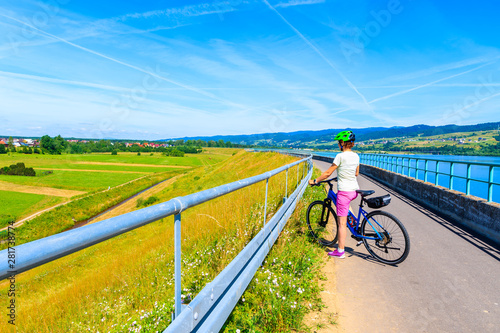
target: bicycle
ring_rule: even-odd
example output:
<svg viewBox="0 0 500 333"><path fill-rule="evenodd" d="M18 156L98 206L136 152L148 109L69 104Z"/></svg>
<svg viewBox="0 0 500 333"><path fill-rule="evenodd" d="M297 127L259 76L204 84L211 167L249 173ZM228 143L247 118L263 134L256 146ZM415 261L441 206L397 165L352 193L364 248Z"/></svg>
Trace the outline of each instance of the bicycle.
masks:
<svg viewBox="0 0 500 333"><path fill-rule="evenodd" d="M357 218L350 210L347 219L347 226L352 234L351 237L358 241L357 246L363 243L369 253L377 260L386 264L395 265L404 261L408 256L410 249L410 241L409 236L403 224L393 215L385 211L377 210L368 213L363 207L365 203L371 208L379 209L390 204L391 198L389 194L384 196L367 199L367 197L375 193L373 190L356 190L361 197ZM332 207L332 203L336 204L337 195L333 190L333 181L337 181L337 177L319 182L315 185L317 186L322 183L329 183L329 189L327 199L314 201L310 204L307 210L307 223L311 236L324 246L333 246L337 241L338 221L336 213ZM363 220L360 224L361 216L363 216Z"/></svg>

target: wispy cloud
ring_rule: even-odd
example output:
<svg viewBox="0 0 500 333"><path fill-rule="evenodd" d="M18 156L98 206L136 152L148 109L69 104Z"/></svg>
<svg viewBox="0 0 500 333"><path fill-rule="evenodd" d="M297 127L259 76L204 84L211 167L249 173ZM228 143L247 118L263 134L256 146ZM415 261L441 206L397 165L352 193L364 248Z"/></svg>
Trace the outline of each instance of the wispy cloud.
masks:
<svg viewBox="0 0 500 333"><path fill-rule="evenodd" d="M435 75L444 72L463 68L479 64L482 64L494 61L500 59L499 55L494 57L477 57L469 59L462 60L440 65L410 73L400 74L393 76L388 77L383 79L384 82L397 82L406 81L419 78L424 77Z"/></svg>
<svg viewBox="0 0 500 333"><path fill-rule="evenodd" d="M276 7L280 7L284 8L293 6L306 5L320 4L325 2L325 0L291 0L293 1L283 2L279 3L274 6Z"/></svg>
<svg viewBox="0 0 500 333"><path fill-rule="evenodd" d="M221 2L205 3L203 4L189 5L182 7L156 10L140 13L133 13L120 16L115 19L117 20L124 21L130 19L145 19L157 17L168 17L173 19L209 15L226 13L235 11L237 10L236 6L242 2L240 1L225 1Z"/></svg>
<svg viewBox="0 0 500 333"><path fill-rule="evenodd" d="M86 82L67 80L45 77L33 75L17 73L10 72L0 71L0 76L8 77L13 78L18 78L33 81L45 82L50 83L64 85L70 85L82 87L93 88L104 90L119 92L127 92L131 90L129 89L120 87L98 84Z"/></svg>
<svg viewBox="0 0 500 333"><path fill-rule="evenodd" d="M477 70L485 66L493 64L495 62L490 62L476 67L472 69L465 71L449 76L423 84L416 86L412 88L401 91L388 95L374 99L370 102L370 104L405 94L410 92L430 86L440 82L464 75Z"/></svg>
<svg viewBox="0 0 500 333"><path fill-rule="evenodd" d="M271 6L267 0L263 0L265 4L281 18L296 34L324 60L342 79L363 101L368 108L370 107L364 95L360 93L353 83L338 69L336 65L334 65L332 61L325 57L321 51L307 38L297 29L280 13L272 6Z"/></svg>
<svg viewBox="0 0 500 333"><path fill-rule="evenodd" d="M46 36L57 40L64 43L72 46L81 50L111 61L146 74L163 81L165 81L175 85L217 101L224 103L227 106L242 108L243 106L237 104L230 101L225 100L205 91L167 78L163 76L158 74L141 68L136 66L100 53L79 45L69 41L63 38L56 36L38 28L30 24L17 19L6 15L0 14L2 16L15 21L37 31L42 34Z"/></svg>

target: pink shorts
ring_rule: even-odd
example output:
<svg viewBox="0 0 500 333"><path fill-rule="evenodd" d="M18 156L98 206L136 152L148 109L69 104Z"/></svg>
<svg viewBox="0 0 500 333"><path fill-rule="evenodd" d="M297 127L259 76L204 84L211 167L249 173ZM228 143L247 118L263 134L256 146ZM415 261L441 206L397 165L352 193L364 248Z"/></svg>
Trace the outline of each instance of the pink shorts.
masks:
<svg viewBox="0 0 500 333"><path fill-rule="evenodd" d="M348 216L349 208L351 201L357 198L358 194L356 191L338 191L337 194L337 216Z"/></svg>

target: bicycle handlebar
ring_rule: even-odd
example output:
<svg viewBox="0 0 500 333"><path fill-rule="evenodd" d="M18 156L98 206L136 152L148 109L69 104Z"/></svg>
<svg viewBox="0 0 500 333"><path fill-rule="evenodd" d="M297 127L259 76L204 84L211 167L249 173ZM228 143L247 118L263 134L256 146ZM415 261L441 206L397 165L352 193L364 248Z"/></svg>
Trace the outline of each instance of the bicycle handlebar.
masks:
<svg viewBox="0 0 500 333"><path fill-rule="evenodd" d="M316 184L310 185L313 186L318 186L323 183L329 183L327 184L332 185L331 181L338 181L338 177L334 177L334 178L329 179L318 182Z"/></svg>

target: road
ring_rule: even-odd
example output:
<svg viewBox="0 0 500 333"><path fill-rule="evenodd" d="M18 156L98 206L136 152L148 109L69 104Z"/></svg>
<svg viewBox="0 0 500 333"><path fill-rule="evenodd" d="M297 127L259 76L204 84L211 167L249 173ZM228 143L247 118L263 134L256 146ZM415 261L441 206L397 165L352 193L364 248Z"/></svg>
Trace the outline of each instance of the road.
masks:
<svg viewBox="0 0 500 333"><path fill-rule="evenodd" d="M358 179L361 189L376 191L375 196L391 193L392 203L383 209L395 215L402 221L410 235L411 249L408 258L397 267L381 264L373 260L363 245L356 247L356 241L348 236L346 247L347 254L345 259L333 259L336 267L336 288L340 326L342 331L350 333L395 332L500 332L500 252L499 248L485 242L462 228L439 216L383 185L367 177L360 175ZM315 161L315 165L323 172L331 165L325 162ZM351 206L357 214L359 198Z"/></svg>

